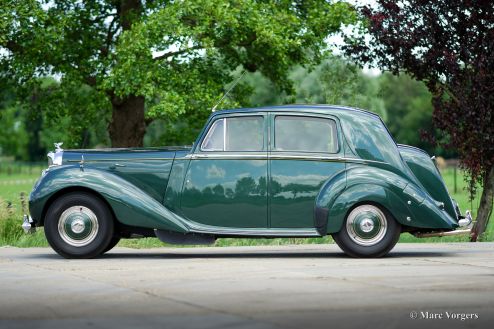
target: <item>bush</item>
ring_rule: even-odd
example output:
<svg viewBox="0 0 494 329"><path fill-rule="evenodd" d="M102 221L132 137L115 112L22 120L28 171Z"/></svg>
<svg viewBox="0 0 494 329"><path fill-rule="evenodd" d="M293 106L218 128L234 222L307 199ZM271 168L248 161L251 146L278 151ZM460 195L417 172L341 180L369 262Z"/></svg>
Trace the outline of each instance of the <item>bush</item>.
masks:
<svg viewBox="0 0 494 329"><path fill-rule="evenodd" d="M12 245L20 239L23 234L23 231L20 225L20 215L16 218L17 213L11 203L6 202L2 199L0 199L0 244L5 245Z"/></svg>
<svg viewBox="0 0 494 329"><path fill-rule="evenodd" d="M0 246L6 245L20 247L46 247L48 244L44 236L42 229L38 228L36 233L32 234L25 234L21 226L21 222L22 214L20 210L15 208L11 203L6 202L0 198Z"/></svg>

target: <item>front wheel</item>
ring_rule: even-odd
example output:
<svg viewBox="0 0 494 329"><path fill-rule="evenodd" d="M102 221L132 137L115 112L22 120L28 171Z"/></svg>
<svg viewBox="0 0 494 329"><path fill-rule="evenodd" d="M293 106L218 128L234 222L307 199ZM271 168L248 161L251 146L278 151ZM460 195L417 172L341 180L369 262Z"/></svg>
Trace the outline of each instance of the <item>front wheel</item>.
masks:
<svg viewBox="0 0 494 329"><path fill-rule="evenodd" d="M53 202L46 213L44 224L44 229L46 237L50 245L57 253L66 258L93 258L103 253L110 244L114 233L114 225L112 215L105 203L95 196L89 193L81 192L72 192L60 197Z"/></svg>
<svg viewBox="0 0 494 329"><path fill-rule="evenodd" d="M340 248L348 255L352 257L381 257L387 254L396 244L399 238L401 231L401 227L386 210L371 204L363 204L352 209L346 218L344 226L337 233L333 234L333 238Z"/></svg>
<svg viewBox="0 0 494 329"><path fill-rule="evenodd" d="M114 236L111 240L108 246L105 248L104 253L108 252L109 251L115 247L119 242L122 239L118 236Z"/></svg>

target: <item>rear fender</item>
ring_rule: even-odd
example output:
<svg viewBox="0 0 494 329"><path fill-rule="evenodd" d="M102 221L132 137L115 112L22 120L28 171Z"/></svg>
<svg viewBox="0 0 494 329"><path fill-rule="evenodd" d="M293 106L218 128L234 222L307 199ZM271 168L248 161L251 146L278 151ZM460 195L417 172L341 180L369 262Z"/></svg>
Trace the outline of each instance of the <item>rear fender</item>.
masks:
<svg viewBox="0 0 494 329"><path fill-rule="evenodd" d="M385 187L375 184L359 184L348 188L336 198L332 204L328 209L327 228L327 233L334 233L340 230L345 220L347 213L358 204L369 203L379 205L387 209L400 224L407 225L409 224L406 218L411 216L411 214L405 203L394 193Z"/></svg>
<svg viewBox="0 0 494 329"><path fill-rule="evenodd" d="M316 202L316 216L326 215L327 223L325 233L335 233L340 230L348 213L354 206L364 203L373 203L385 208L400 224L411 227L437 229L454 229L457 225L456 221L443 210L439 209L437 205L428 195L424 193L414 184L397 175L384 169L366 166L354 166L347 170L345 189L334 190L335 183L331 182L322 188ZM322 223L322 217L317 221Z"/></svg>

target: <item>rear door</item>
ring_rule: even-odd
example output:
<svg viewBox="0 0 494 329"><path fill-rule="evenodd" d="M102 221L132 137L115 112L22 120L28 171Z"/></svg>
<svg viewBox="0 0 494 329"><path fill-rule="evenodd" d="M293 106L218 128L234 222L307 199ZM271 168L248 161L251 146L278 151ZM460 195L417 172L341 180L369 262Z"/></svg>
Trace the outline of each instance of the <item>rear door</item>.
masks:
<svg viewBox="0 0 494 329"><path fill-rule="evenodd" d="M182 197L181 207L184 215L189 219L198 223L213 226L239 228L267 228L267 149L266 135L267 127L267 113L252 113L244 114L240 113L235 115L219 116L211 122L203 139L198 145L192 157L185 179Z"/></svg>
<svg viewBox="0 0 494 329"><path fill-rule="evenodd" d="M269 155L269 166L270 176L269 185L270 228L311 228L315 226L314 218L315 200L323 184L334 175L345 168L345 164L342 159L343 155L340 145L337 120L330 116L292 113L271 113L270 118L270 133L271 145Z"/></svg>

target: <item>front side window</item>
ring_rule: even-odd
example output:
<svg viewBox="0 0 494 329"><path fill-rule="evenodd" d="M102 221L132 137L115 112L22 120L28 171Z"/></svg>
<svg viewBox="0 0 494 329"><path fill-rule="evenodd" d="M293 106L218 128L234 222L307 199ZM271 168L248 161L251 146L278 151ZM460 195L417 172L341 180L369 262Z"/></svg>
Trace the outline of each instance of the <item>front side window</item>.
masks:
<svg viewBox="0 0 494 329"><path fill-rule="evenodd" d="M264 143L264 131L263 126L264 118L261 116L245 116L243 117L222 118L215 121L209 130L202 144L201 149L204 151L262 151Z"/></svg>
<svg viewBox="0 0 494 329"><path fill-rule="evenodd" d="M275 151L282 151L318 152L323 153L336 153L338 150L338 146L336 129L336 125L334 120L323 118L293 116L275 116Z"/></svg>
<svg viewBox="0 0 494 329"><path fill-rule="evenodd" d="M203 150L214 151L224 151L224 119L219 120L215 121L205 138L202 147Z"/></svg>

